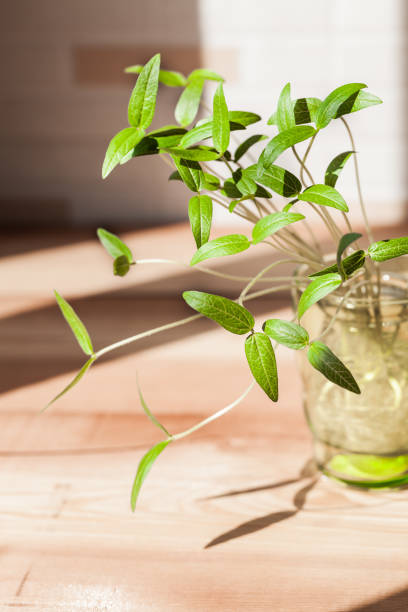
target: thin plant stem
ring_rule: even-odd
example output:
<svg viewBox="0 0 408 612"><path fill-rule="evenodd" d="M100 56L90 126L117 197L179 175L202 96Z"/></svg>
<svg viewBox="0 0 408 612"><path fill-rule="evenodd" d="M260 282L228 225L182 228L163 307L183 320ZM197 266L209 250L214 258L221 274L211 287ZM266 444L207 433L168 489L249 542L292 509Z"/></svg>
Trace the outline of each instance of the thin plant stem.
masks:
<svg viewBox="0 0 408 612"><path fill-rule="evenodd" d="M94 353L93 358L95 360L107 353L142 339L189 323L204 317L202 314L197 314L186 318L182 319L139 333L135 335L116 342ZM291 285L285 284L263 290L263 291L254 293L246 296L244 301L248 301L256 298L262 295L268 294L280 291L283 289L290 288Z"/></svg>
<svg viewBox="0 0 408 612"><path fill-rule="evenodd" d="M179 440L191 434L227 413L244 400L244 399L249 393L255 385L255 380L253 380L244 392L238 398L228 405L223 408L192 427L188 429L183 432L170 436L170 440Z"/></svg>

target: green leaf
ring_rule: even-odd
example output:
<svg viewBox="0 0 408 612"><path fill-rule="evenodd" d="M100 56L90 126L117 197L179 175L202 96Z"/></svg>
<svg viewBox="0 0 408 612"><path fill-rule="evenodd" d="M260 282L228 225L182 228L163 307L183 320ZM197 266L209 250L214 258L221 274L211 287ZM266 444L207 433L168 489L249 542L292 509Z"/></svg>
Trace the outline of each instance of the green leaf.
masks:
<svg viewBox="0 0 408 612"><path fill-rule="evenodd" d="M198 78L189 82L179 98L175 111L175 117L178 123L179 123L184 127L192 123L196 117L199 107L204 83L204 79Z"/></svg>
<svg viewBox="0 0 408 612"><path fill-rule="evenodd" d="M275 402L278 400L278 379L275 355L270 339L266 334L258 332L249 336L245 342L245 352L251 372L259 386L263 389L270 399Z"/></svg>
<svg viewBox="0 0 408 612"><path fill-rule="evenodd" d="M300 319L306 311L310 307L336 289L341 285L342 280L340 275L335 273L317 277L308 286L302 294L298 304L298 319Z"/></svg>
<svg viewBox="0 0 408 612"><path fill-rule="evenodd" d="M342 262L345 273L347 277L350 277L353 273L364 265L365 259L365 254L364 250L359 250L346 257ZM318 272L308 275L313 278L331 273L338 273L338 268L336 263L330 266L325 268Z"/></svg>
<svg viewBox="0 0 408 612"><path fill-rule="evenodd" d="M230 137L230 128L228 114L228 108L225 99L222 82L217 87L213 100L213 124L212 135L214 146L220 154L223 154L228 148Z"/></svg>
<svg viewBox="0 0 408 612"><path fill-rule="evenodd" d="M328 95L322 102L317 113L316 126L319 130L325 127L333 120L340 115L337 113L344 114L341 110L342 105L346 104L349 99L360 90L366 87L366 85L362 83L350 83L337 88Z"/></svg>
<svg viewBox="0 0 408 612"><path fill-rule="evenodd" d="M350 232L342 236L339 242L337 250L336 259L338 271L342 277L343 281L347 278L346 273L343 267L343 263L341 259L342 255L347 248L351 244L363 236L359 233Z"/></svg>
<svg viewBox="0 0 408 612"><path fill-rule="evenodd" d="M218 189L220 185L220 180L215 176L205 172L204 171L202 179L201 184L202 189L205 189L210 191L214 191Z"/></svg>
<svg viewBox="0 0 408 612"><path fill-rule="evenodd" d="M129 271L130 267L129 261L126 255L121 255L116 258L115 259L113 263L113 274L122 277L126 275Z"/></svg>
<svg viewBox="0 0 408 612"><path fill-rule="evenodd" d="M168 439L158 443L147 452L140 461L134 481L131 494L131 505L132 511L135 511L137 499L142 485L154 462L161 453L172 440Z"/></svg>
<svg viewBox="0 0 408 612"><path fill-rule="evenodd" d="M68 385L58 394L49 402L47 404L42 410L42 412L44 411L59 399L79 382L97 358L93 357L89 358L78 373Z"/></svg>
<svg viewBox="0 0 408 612"><path fill-rule="evenodd" d="M185 134L180 142L180 146L185 148L211 137L213 130L213 120L207 120L202 123L196 125L193 129L189 131ZM229 121L230 131L244 130L246 128L240 124L235 122Z"/></svg>
<svg viewBox="0 0 408 612"><path fill-rule="evenodd" d="M287 170L279 166L275 165L270 166L268 170L264 170L260 176L258 176L256 163L244 170L244 174L256 180L273 191L285 197L290 197L298 194L302 188L299 179Z"/></svg>
<svg viewBox="0 0 408 612"><path fill-rule="evenodd" d="M378 262L381 262L408 254L408 237L402 237L398 238L378 241L371 244L368 249L368 253L371 259Z"/></svg>
<svg viewBox="0 0 408 612"><path fill-rule="evenodd" d="M239 234L231 234L213 240L201 246L196 252L191 260L190 265L194 265L210 258L232 255L247 250L250 246L250 242L246 236Z"/></svg>
<svg viewBox="0 0 408 612"><path fill-rule="evenodd" d="M243 111L228 111L228 115L230 122L238 123L245 127L246 127L261 120L261 116L257 114L251 112Z"/></svg>
<svg viewBox="0 0 408 612"><path fill-rule="evenodd" d="M129 152L133 150L137 143L142 140L145 134L144 128L130 127L122 130L113 137L108 146L102 168L102 177L104 180Z"/></svg>
<svg viewBox="0 0 408 612"><path fill-rule="evenodd" d="M174 87L179 87L187 85L187 80L185 76L180 72L164 70L160 70L158 80L163 84L167 86ZM139 73L143 70L143 65L136 65L125 68L125 73Z"/></svg>
<svg viewBox="0 0 408 612"><path fill-rule="evenodd" d="M207 243L210 235L213 209L212 199L206 195L196 195L191 198L189 202L188 213L193 235L198 249L204 244Z"/></svg>
<svg viewBox="0 0 408 612"><path fill-rule="evenodd" d="M283 207L282 212L289 212L290 210L299 200L296 198L288 203Z"/></svg>
<svg viewBox="0 0 408 612"><path fill-rule="evenodd" d="M195 192L199 192L201 187L202 179L203 174L200 165L195 161L187 160L179 158L176 156L171 156L175 164L181 179L184 183L191 191Z"/></svg>
<svg viewBox="0 0 408 612"><path fill-rule="evenodd" d="M128 121L131 126L138 127L145 129L152 123L155 110L158 87L158 83L160 64L160 54L155 54L146 64L141 71L131 95L128 107Z"/></svg>
<svg viewBox="0 0 408 612"><path fill-rule="evenodd" d="M315 122L316 120L318 110L321 104L321 100L317 98L299 98L294 101L293 110L296 125L304 124L306 123Z"/></svg>
<svg viewBox="0 0 408 612"><path fill-rule="evenodd" d="M225 79L223 77L216 73L212 71L205 69L195 69L187 77L189 81L194 80L198 78L206 80L219 81L224 81Z"/></svg>
<svg viewBox="0 0 408 612"><path fill-rule="evenodd" d="M170 147L179 145L179 144L183 137L186 133L186 129L179 126L168 125L152 131L147 135L150 138L154 139L159 147Z"/></svg>
<svg viewBox="0 0 408 612"><path fill-rule="evenodd" d="M72 307L59 295L57 291L54 291L55 296L58 304L65 319L69 325L80 346L86 355L93 355L93 348L91 340L87 331L84 325Z"/></svg>
<svg viewBox="0 0 408 612"><path fill-rule="evenodd" d="M235 152L234 161L237 162L241 159L252 146L263 140L264 140L268 137L264 135L259 134L251 136L238 146Z"/></svg>
<svg viewBox="0 0 408 612"><path fill-rule="evenodd" d="M316 121L317 111L321 103L321 100L317 98L300 98L292 101L292 108L296 125L299 125L314 122ZM277 125L277 116L276 112L270 116L267 122L270 125Z"/></svg>
<svg viewBox="0 0 408 612"><path fill-rule="evenodd" d="M138 381L137 379L137 384L140 402L145 413L154 425L155 425L164 432L167 436L171 437L171 435L167 430L157 419L150 410L146 403L142 394L142 392Z"/></svg>
<svg viewBox="0 0 408 612"><path fill-rule="evenodd" d="M262 241L282 228L290 224L305 219L304 215L299 213L281 212L276 212L261 218L255 225L252 232L252 243L255 245Z"/></svg>
<svg viewBox="0 0 408 612"><path fill-rule="evenodd" d="M249 195L254 196L257 191L257 185L253 179L244 174L241 168L238 168L233 174L233 180L237 188L242 195L245 196Z"/></svg>
<svg viewBox="0 0 408 612"><path fill-rule="evenodd" d="M199 291L184 291L183 298L190 307L200 313L216 322L228 331L235 334L241 335L249 332L253 327L255 323L253 316L247 309L231 300L221 296L206 293Z"/></svg>
<svg viewBox="0 0 408 612"><path fill-rule="evenodd" d="M336 156L330 163L327 168L325 175L325 184L330 186L334 188L338 179L340 173L348 160L355 151L346 151Z"/></svg>
<svg viewBox="0 0 408 612"><path fill-rule="evenodd" d="M234 198L240 199L242 195L237 186L233 178L231 178L224 181L223 187L221 190L222 195L223 195L229 198Z"/></svg>
<svg viewBox="0 0 408 612"><path fill-rule="evenodd" d="M295 121L291 97L291 88L290 83L287 83L283 89L279 97L276 115L276 123L280 133L281 132L287 130L295 126Z"/></svg>
<svg viewBox="0 0 408 612"><path fill-rule="evenodd" d="M115 259L123 254L128 259L129 263L133 263L133 256L131 251L127 245L117 236L106 230L102 228L98 228L97 235L101 243L108 253Z"/></svg>
<svg viewBox="0 0 408 612"><path fill-rule="evenodd" d="M300 200L320 205L332 207L341 211L346 212L350 211L344 199L336 189L328 185L320 184L316 184L306 189L296 197Z"/></svg>
<svg viewBox="0 0 408 612"><path fill-rule="evenodd" d="M184 149L179 147L177 148L164 148L160 151L169 153L173 157L179 157L185 160L200 161L210 161L219 158L220 154L212 149L205 147L201 146L196 148Z"/></svg>
<svg viewBox="0 0 408 612"><path fill-rule="evenodd" d="M371 93L362 89L357 92L357 95L353 94L339 109L336 115L336 118L342 115L359 111L374 105L381 104L382 100L378 97Z"/></svg>
<svg viewBox="0 0 408 612"><path fill-rule="evenodd" d="M303 349L309 342L309 334L303 327L295 323L279 319L268 319L263 325L263 332L279 343L289 348L296 350Z"/></svg>
<svg viewBox="0 0 408 612"><path fill-rule="evenodd" d="M343 388L357 394L361 393L358 385L350 371L326 345L317 341L312 342L308 351L308 360L315 369L319 371L330 381Z"/></svg>
<svg viewBox="0 0 408 612"><path fill-rule="evenodd" d="M315 134L316 130L310 126L296 126L283 131L282 131L273 138L271 140L266 147L258 163L258 167L261 174L264 169L268 169L281 154L290 147L309 138Z"/></svg>

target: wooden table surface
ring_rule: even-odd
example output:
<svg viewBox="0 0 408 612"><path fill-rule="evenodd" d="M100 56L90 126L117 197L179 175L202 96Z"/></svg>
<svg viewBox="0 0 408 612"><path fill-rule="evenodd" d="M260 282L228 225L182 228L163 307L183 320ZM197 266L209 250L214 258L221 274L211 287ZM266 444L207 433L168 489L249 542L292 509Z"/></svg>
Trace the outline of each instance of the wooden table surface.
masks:
<svg viewBox="0 0 408 612"><path fill-rule="evenodd" d="M236 612L405 612L408 608L408 491L367 493L342 487L316 475L311 458L311 440L302 414L301 391L293 355L287 350L277 354L281 378L280 401L273 405L258 388L229 414L187 439L170 445L161 455L144 484L135 515L130 510L128 495L140 456L162 435L144 416L137 396L136 371L149 406L172 433L184 430L239 396L251 381L243 356L243 341L204 319L125 349L98 363L80 385L43 415L38 410L67 383L84 360L52 299L53 286L71 301L87 325L97 347L134 333L186 315L189 311L177 293L179 289L212 288L212 283L195 272L162 266L136 269L125 280L111 277L109 261L92 238L61 236L55 240L29 235L3 241L4 255L0 261L1 292L0 326L1 394L0 407L0 610L127 612L131 611ZM171 228L133 233L126 237L138 256L188 257L192 247L185 225ZM253 303L258 322L271 313L290 315L284 295ZM261 249L247 265L257 271L267 254ZM246 273L242 261L217 265ZM222 288L233 296L240 288L230 283Z"/></svg>

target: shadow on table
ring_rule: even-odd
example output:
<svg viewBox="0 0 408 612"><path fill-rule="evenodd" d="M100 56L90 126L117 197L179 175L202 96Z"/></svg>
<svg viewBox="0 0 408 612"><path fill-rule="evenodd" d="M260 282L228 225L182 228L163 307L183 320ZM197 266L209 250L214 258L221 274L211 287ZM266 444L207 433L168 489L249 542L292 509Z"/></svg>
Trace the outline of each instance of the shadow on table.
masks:
<svg viewBox="0 0 408 612"><path fill-rule="evenodd" d="M225 542L257 532L279 522L286 520L294 516L300 512L306 503L308 493L314 488L318 481L320 476L316 471L313 460L308 460L302 468L298 477L294 479L285 480L270 484L252 488L233 491L205 499L216 499L238 495L274 489L301 481L312 476L312 480L304 486L294 495L293 500L294 509L290 510L273 512L266 515L249 520L211 540L204 548L207 549Z"/></svg>
<svg viewBox="0 0 408 612"><path fill-rule="evenodd" d="M390 595L370 603L356 607L345 609L341 612L403 612L408 610L408 588Z"/></svg>

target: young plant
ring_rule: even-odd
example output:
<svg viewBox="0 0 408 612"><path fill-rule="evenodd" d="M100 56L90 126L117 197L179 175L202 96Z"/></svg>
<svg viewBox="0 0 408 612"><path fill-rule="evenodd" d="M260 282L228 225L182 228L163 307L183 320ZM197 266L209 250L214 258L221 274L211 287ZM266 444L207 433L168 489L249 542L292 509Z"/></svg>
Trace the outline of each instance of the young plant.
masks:
<svg viewBox="0 0 408 612"><path fill-rule="evenodd" d="M265 132L241 138L236 147L232 138L262 118L253 112L229 109L224 94L222 77L211 71L199 69L188 75L160 69L160 55L156 54L145 66L134 66L126 69L139 75L129 101L128 125L111 139L103 164L102 175L104 179L118 166L144 155L155 155L173 167L169 179L182 181L192 194L185 206L197 248L189 263L203 273L223 277L241 283L242 288L236 299L189 289L183 293L184 300L197 314L135 335L95 351L86 328L66 301L56 292L58 305L88 359L72 382L51 401L49 405L78 383L93 363L103 355L122 346L203 317L209 318L228 332L244 336L243 349L253 380L243 394L230 404L184 432L171 435L151 412L139 390L141 404L147 416L164 433L165 438L148 451L139 463L131 495L131 506L134 511L141 486L155 460L169 444L189 435L235 407L249 393L256 381L273 403L278 400L278 376L275 351L280 344L297 351L305 350L311 366L333 383L359 395L360 388L352 373L320 339L313 339L301 324L302 317L309 308L333 292L341 290L341 305L348 296L365 294L370 299L379 294L378 281L372 281L372 269L382 262L408 253L408 237L374 242L359 187L360 200L369 246L364 250L355 242L362 237L353 231L348 215L348 205L336 186L343 167L352 157L359 188L358 164L352 134L344 116L381 103L380 99L367 91L364 83L351 83L338 87L325 98L292 98L290 83L285 85L270 118ZM232 255L256 248L259 243L265 243L284 256L268 265L251 278L224 274L201 265L205 260ZM342 121L349 137L351 149L337 154L328 165L322 183L315 183L306 162L320 131L327 128L336 120ZM255 329L255 318L243 304L259 297L300 284L304 287L299 300L295 321L268 318L259 330ZM181 265L177 261L158 259L134 259L131 250L120 238L104 229L98 229L98 238L112 258L114 275L125 276L134 265L165 262ZM149 131L154 115L159 83L183 89L175 110L176 124ZM219 206L246 220L252 229L249 234L231 234L210 240L213 206ZM328 267L308 220L310 213L317 214L325 225L337 252L336 261ZM310 277L264 275L287 262L308 265ZM212 111L205 108L206 116L197 121L204 85L209 81L216 82ZM276 163L280 155L290 149L299 164L299 177ZM253 146L267 140L260 156L253 158ZM296 229L304 224L311 237L309 242ZM295 147L301 141L307 144L302 158ZM266 288L250 292L260 282L266 283ZM374 306L376 317L382 316Z"/></svg>

